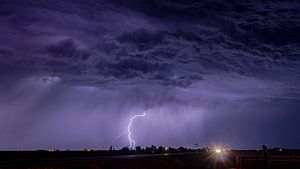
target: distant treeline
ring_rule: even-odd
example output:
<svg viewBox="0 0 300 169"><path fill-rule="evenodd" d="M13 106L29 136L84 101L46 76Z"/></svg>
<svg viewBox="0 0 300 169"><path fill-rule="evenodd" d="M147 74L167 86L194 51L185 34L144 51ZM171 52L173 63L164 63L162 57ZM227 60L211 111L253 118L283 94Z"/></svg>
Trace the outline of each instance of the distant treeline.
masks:
<svg viewBox="0 0 300 169"><path fill-rule="evenodd" d="M182 147L176 148L159 146L159 147L152 145L153 146L143 148L139 146L136 147L136 149L129 149L128 147L124 147L120 149L115 149L111 146L109 150L95 150L91 149L75 150L66 150L52 149L48 150L26 151L0 151L0 159L5 160L3 159L20 158L52 158L73 157L87 157L100 156L121 155L146 154L155 154L176 153L193 152L206 151L206 149L191 149Z"/></svg>
<svg viewBox="0 0 300 169"><path fill-rule="evenodd" d="M205 153L214 152L214 150L206 147L198 149L194 149L182 147L176 148L160 146L157 147L153 145L143 148L138 145L135 149L131 149L127 147L124 147L120 149L115 149L112 147L109 148L109 150L95 150L91 149L75 150L77 151L71 150L64 150L52 149L48 150L26 151L0 151L0 160L23 158L21 159L32 158L51 158L74 157L90 157L99 156L122 155L146 154L154 154L183 153L194 152L201 153ZM300 150L292 149L273 148L268 150L271 155L281 155L279 154L286 155L291 154L296 155L300 155ZM263 150L231 150L231 154L237 154L241 153L244 154L251 153L249 154L257 153L261 153Z"/></svg>
<svg viewBox="0 0 300 169"><path fill-rule="evenodd" d="M110 147L109 152L129 153L145 154L149 154L166 153L170 153L187 152L195 152L199 150L182 147L176 148L169 147L165 147L161 146L157 147L153 145L149 146L151 147L147 147L143 148L139 146L136 147L136 149L129 149L128 147L124 147L118 150L116 150L112 147Z"/></svg>

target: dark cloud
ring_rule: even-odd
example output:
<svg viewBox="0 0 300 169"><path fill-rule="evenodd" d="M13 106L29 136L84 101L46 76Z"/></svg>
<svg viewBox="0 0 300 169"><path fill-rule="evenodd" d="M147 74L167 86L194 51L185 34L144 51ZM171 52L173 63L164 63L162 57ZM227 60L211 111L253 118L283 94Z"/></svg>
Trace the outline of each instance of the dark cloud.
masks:
<svg viewBox="0 0 300 169"><path fill-rule="evenodd" d="M46 2L2 2L0 7L7 9L9 14L3 16L2 21L5 26L18 32L19 36L25 36L18 42L14 41L3 46L13 48L8 44L23 43L15 52L22 53L26 49L30 49L27 53L29 59L39 51L45 49L45 53L48 57L39 61L38 69L54 74L60 71L60 76L69 76L67 72L71 74L70 78L74 72L88 73L91 78L102 81L104 77L112 77L116 80L139 78L147 80L154 80L158 78L168 84L172 76L183 76L178 74L195 74L201 75L219 72L230 74L234 73L261 78L279 79L289 77L294 80L298 73L300 51L298 43L299 35L298 3L292 1L284 3L280 1L268 2L243 2L237 1L230 3L222 1L205 1L201 2L189 1L121 1L101 2L91 0L83 4L77 1L67 2L53 1L51 6ZM288 69L293 69L293 73L289 72L286 76L279 76L271 74L284 74ZM28 38L35 37L36 41L24 42ZM103 76L99 79L95 69ZM128 21L121 20L121 15ZM198 80L190 79L191 83ZM152 73L156 71L161 72L158 74ZM54 62L60 62L56 66Z"/></svg>
<svg viewBox="0 0 300 169"><path fill-rule="evenodd" d="M163 38L162 39L162 34L153 33L148 31L144 29L140 29L134 32L126 33L125 33L118 37L117 40L121 43L127 43L132 44L137 46L138 50L142 51L147 50L147 47L149 47L160 44L162 42Z"/></svg>
<svg viewBox="0 0 300 169"><path fill-rule="evenodd" d="M12 56L12 52L10 50L6 49L0 49L0 56L3 57L11 57Z"/></svg>
<svg viewBox="0 0 300 169"><path fill-rule="evenodd" d="M81 49L77 49L79 48L75 45L73 40L72 39L69 39L58 42L57 44L51 45L48 47L47 48L47 52L53 56L55 58L69 58L71 59L84 61L85 60L91 55L88 51Z"/></svg>
<svg viewBox="0 0 300 169"><path fill-rule="evenodd" d="M157 73L158 74L162 72L166 73L168 70L168 65L164 64L160 64L158 63L156 64L148 63L140 59L125 59L127 60L122 60L116 63L112 63L104 65L101 63L96 66L98 68L99 72L100 73L104 72L105 70L108 75L113 75L114 77L121 78L125 76L128 78L138 77L149 74L153 74Z"/></svg>
<svg viewBox="0 0 300 169"><path fill-rule="evenodd" d="M10 148L15 146L37 148L32 145L30 137L36 138L37 145L48 148L51 143L65 147L70 141L73 147L82 147L89 143L97 148L99 142L106 146L125 126L131 114L145 110L153 111L142 129L150 133L155 133L161 137L153 138L143 135L143 131L137 131L137 136L143 136L143 145L154 144L188 145L202 139L204 145L219 137L219 133L225 133L230 144L242 146L243 141L251 148L269 141L279 146L284 140L277 142L279 134L272 132L272 128L280 129L274 125L284 127L288 132L280 131L279 133L293 138L287 143L292 147L300 144L292 128L299 129L295 122L299 117L296 113L299 108L300 60L299 32L300 24L300 6L298 1L238 1L206 0L202 1L186 0L113 0L109 1L93 0L56 0L42 1L2 0L0 4L0 104L1 110L0 119L6 119L4 123L0 123L0 137L5 139L1 144ZM291 126L285 126L280 119L285 119ZM10 140L21 140L25 134L24 143ZM68 138L64 138L64 132L69 133ZM268 124L270 128L262 128L264 124ZM269 132L270 136L264 136L263 132ZM245 139L237 138L237 132ZM253 138L261 137L252 144ZM100 134L94 132L99 129ZM255 126L249 126L252 122Z"/></svg>

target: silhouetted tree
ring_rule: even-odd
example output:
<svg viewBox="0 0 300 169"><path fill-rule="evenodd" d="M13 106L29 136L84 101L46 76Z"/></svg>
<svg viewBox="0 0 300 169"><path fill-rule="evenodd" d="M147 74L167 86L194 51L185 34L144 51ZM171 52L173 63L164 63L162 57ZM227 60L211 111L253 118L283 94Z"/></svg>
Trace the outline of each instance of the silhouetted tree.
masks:
<svg viewBox="0 0 300 169"><path fill-rule="evenodd" d="M164 147L160 146L159 146L157 151L159 152L157 153L163 153L164 151Z"/></svg>
<svg viewBox="0 0 300 169"><path fill-rule="evenodd" d="M139 145L138 147L137 145L136 150L137 153L141 153L142 151L141 147Z"/></svg>
<svg viewBox="0 0 300 169"><path fill-rule="evenodd" d="M151 148L150 147L146 147L145 149L145 153L148 154L152 153L151 152Z"/></svg>
<svg viewBox="0 0 300 169"><path fill-rule="evenodd" d="M156 146L152 145L151 146L151 153L156 153L157 150Z"/></svg>
<svg viewBox="0 0 300 169"><path fill-rule="evenodd" d="M171 147L169 147L169 152L172 153L177 152L177 149L175 149Z"/></svg>
<svg viewBox="0 0 300 169"><path fill-rule="evenodd" d="M269 167L269 154L268 150L267 145L264 145L262 146L263 150L263 157L264 165L264 169L268 169Z"/></svg>
<svg viewBox="0 0 300 169"><path fill-rule="evenodd" d="M183 147L179 147L178 151L179 150L181 152L186 152L187 150L187 149Z"/></svg>
<svg viewBox="0 0 300 169"><path fill-rule="evenodd" d="M123 147L120 151L120 152L125 153L129 152L129 148L127 147Z"/></svg>

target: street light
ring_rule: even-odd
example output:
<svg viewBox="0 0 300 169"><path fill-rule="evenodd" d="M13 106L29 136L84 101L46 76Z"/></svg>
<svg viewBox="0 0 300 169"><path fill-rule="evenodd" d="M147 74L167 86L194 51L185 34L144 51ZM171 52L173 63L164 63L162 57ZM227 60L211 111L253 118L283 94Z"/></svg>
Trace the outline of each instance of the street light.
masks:
<svg viewBox="0 0 300 169"><path fill-rule="evenodd" d="M222 150L218 148L214 150L216 151L215 152L219 154L222 153Z"/></svg>

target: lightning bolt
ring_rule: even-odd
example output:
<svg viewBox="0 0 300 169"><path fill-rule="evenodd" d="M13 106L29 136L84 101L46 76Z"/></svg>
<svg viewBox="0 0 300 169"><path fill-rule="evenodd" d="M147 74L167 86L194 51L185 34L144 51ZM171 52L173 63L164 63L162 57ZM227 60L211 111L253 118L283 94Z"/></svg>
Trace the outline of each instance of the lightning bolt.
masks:
<svg viewBox="0 0 300 169"><path fill-rule="evenodd" d="M124 130L124 131L119 134L119 135L114 138L111 146L114 147L115 147L115 144L117 140L123 136L123 135L127 133L127 130Z"/></svg>
<svg viewBox="0 0 300 169"><path fill-rule="evenodd" d="M114 147L117 140L123 136L123 135L127 133L127 135L129 142L129 147L130 149L134 149L135 147L135 142L133 138L132 139L132 135L131 128L134 120L139 117L143 117L146 116L146 112L142 113L144 114L136 114L130 118L129 125L128 123L127 130L125 130L119 134L119 135L114 138L112 143L112 147Z"/></svg>
<svg viewBox="0 0 300 169"><path fill-rule="evenodd" d="M129 143L129 147L130 149L134 149L135 147L135 141L132 137L132 135L131 128L134 120L139 117L145 117L146 115L145 111L143 114L135 114L132 118L131 116L130 121L127 127L128 137Z"/></svg>

